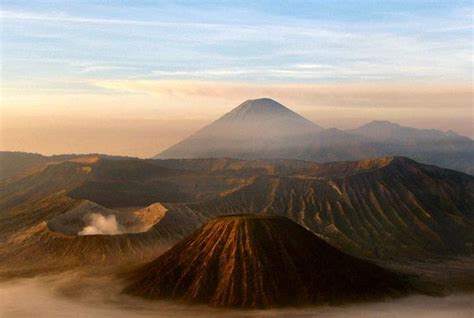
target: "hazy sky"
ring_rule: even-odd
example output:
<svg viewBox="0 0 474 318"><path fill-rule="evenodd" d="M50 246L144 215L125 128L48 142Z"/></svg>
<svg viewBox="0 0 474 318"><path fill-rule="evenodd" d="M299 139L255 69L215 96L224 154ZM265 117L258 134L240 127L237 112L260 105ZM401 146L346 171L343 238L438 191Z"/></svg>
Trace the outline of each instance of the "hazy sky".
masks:
<svg viewBox="0 0 474 318"><path fill-rule="evenodd" d="M383 119L423 128L451 129L474 138L473 81L473 1L324 1L83 1L63 0L39 1L3 0L1 7L1 115L0 148L4 150L21 150L45 153L94 152L150 157L249 98L272 97L324 127L351 128L374 119Z"/></svg>

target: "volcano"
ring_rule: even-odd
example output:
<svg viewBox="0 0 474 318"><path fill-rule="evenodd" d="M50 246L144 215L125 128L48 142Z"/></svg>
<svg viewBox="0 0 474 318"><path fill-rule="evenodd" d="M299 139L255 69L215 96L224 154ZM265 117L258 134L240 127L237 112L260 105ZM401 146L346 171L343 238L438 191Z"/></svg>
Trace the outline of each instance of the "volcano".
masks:
<svg viewBox="0 0 474 318"><path fill-rule="evenodd" d="M174 299L194 303L203 303L219 307L254 308L263 308L327 303L334 304L350 301L359 301L388 296L395 297L405 294L408 288L402 277L388 270L363 260L344 254L310 232L285 217L250 215L231 215L214 218L160 257L136 271L133 275L132 282L124 291L129 294L151 299Z"/></svg>
<svg viewBox="0 0 474 318"><path fill-rule="evenodd" d="M324 129L274 100L267 98L261 98L246 101L212 123L155 156L154 159L230 158L250 160L291 159L310 161L322 163L337 161L351 161L386 156L406 156L421 162L474 174L474 140L451 131L445 132L432 129L418 129L404 126L386 121L373 121L358 128L343 131L335 128Z"/></svg>
<svg viewBox="0 0 474 318"><path fill-rule="evenodd" d="M209 125L156 156L155 158L165 159L170 158L208 158L212 157L255 158L260 156L265 157L276 152L280 153L292 147L293 141L297 139L301 140L321 131L322 128L279 103L269 98L261 98L246 101Z"/></svg>

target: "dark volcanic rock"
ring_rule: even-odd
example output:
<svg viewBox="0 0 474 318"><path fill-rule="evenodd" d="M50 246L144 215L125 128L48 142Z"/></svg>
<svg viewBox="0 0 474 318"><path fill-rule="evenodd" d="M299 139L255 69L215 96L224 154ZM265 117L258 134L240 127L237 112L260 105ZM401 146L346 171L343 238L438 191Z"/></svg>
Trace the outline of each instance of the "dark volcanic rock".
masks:
<svg viewBox="0 0 474 318"><path fill-rule="evenodd" d="M296 305L358 301L389 296L399 296L407 292L408 288L401 277L378 266L343 253L287 218L275 216L233 215L215 218L161 256L134 273L133 283L125 289L125 293L152 299L174 299L225 307L262 308Z"/></svg>

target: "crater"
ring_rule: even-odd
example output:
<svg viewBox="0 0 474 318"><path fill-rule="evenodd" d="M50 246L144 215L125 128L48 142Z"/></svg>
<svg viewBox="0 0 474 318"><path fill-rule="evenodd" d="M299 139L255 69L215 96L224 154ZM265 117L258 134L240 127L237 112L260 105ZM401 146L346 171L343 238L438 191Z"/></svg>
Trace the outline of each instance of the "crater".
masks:
<svg viewBox="0 0 474 318"><path fill-rule="evenodd" d="M167 208L160 203L155 203L146 207L130 207L111 209L102 206L92 201L87 200L83 200L77 206L58 216L48 221L47 225L51 231L61 233L70 236L95 235L116 235L130 233L139 233L148 231L153 226L166 214Z"/></svg>

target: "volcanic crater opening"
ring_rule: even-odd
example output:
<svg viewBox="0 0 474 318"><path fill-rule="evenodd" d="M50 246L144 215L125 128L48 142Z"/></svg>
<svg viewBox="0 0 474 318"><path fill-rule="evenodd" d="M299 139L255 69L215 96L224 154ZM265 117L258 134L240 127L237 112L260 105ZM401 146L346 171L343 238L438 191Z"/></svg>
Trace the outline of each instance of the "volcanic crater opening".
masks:
<svg viewBox="0 0 474 318"><path fill-rule="evenodd" d="M83 200L78 205L62 214L55 217L47 222L48 228L52 231L71 236L102 235L117 235L131 233L139 233L146 232L152 228L165 214L167 210L161 203L155 203L146 207L129 207L109 209L89 200Z"/></svg>

